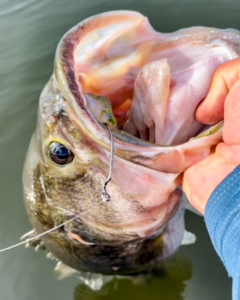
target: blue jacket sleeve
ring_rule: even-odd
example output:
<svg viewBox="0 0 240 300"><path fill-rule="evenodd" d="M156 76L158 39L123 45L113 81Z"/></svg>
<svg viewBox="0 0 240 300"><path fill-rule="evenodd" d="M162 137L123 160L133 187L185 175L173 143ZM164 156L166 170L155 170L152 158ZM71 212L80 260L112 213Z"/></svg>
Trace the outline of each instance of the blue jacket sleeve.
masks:
<svg viewBox="0 0 240 300"><path fill-rule="evenodd" d="M240 300L240 165L222 181L212 193L207 203L205 210L205 222L215 249L222 260L228 272L229 276L233 278L232 296L233 300Z"/></svg>

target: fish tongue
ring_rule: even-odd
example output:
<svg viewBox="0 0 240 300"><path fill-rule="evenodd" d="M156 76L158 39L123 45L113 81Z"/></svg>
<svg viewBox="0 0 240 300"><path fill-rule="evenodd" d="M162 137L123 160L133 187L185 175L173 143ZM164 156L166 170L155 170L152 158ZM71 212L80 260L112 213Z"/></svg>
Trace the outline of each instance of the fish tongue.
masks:
<svg viewBox="0 0 240 300"><path fill-rule="evenodd" d="M129 118L124 125L123 129L127 132L136 136L140 135L140 138L152 142L163 145L174 145L186 142L192 137L196 135L203 129L204 125L198 122L195 118L195 111L197 106L207 93L211 80L214 71L221 62L221 59L216 56L210 56L191 64L185 69L170 74L170 67L166 59L153 62L144 66L140 71L134 85L134 92L133 103L129 114Z"/></svg>

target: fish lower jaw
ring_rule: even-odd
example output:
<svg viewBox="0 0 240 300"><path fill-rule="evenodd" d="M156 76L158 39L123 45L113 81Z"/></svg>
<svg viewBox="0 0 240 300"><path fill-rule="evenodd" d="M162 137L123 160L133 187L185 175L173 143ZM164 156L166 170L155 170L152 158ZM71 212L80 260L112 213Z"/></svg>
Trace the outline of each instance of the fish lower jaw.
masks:
<svg viewBox="0 0 240 300"><path fill-rule="evenodd" d="M100 245L110 245L126 243L136 240L141 240L159 235L161 233L169 219L173 216L179 207L179 203L176 203L171 212L169 213L168 209L166 208L153 217L146 220L130 224L122 224L117 227L116 224L108 224L98 223L89 219L85 218L81 220L91 230L99 232L98 233L100 237L102 232L103 235L107 234L119 237L118 241L112 239L101 241ZM99 243L97 242L86 241L84 238L82 238L80 233L78 234L73 233L66 228L66 231L69 237L70 238L82 244L89 245L95 245ZM125 241L121 241L121 235Z"/></svg>

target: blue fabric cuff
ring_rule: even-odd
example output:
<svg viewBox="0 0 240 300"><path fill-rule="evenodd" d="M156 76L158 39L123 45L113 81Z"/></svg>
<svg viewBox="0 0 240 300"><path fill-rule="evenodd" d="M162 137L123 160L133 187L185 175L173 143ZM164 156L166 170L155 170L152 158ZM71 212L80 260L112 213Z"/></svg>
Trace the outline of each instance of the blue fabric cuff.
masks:
<svg viewBox="0 0 240 300"><path fill-rule="evenodd" d="M240 267L239 263L240 259L240 164L221 182L213 192L210 197L205 208L205 217L206 225L216 251L221 258L230 276L233 277L237 274L239 275Z"/></svg>

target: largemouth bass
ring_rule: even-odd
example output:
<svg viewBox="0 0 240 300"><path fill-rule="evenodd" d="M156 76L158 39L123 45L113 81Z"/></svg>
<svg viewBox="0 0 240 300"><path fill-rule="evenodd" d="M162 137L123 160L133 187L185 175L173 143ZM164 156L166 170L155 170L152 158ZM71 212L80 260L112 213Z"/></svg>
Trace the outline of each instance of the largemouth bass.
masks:
<svg viewBox="0 0 240 300"><path fill-rule="evenodd" d="M57 47L53 74L43 91L40 97L37 127L30 144L24 168L23 179L26 208L35 234L44 232L76 216L75 220L41 238L46 248L62 262L77 270L108 274L131 274L150 268L176 251L182 241L184 229L184 207L181 201L182 192L179 186L185 169L209 155L222 139L222 123L207 127L195 120L194 113L197 106L207 93L214 70L223 62L236 58L240 53L240 33L234 29L222 30L212 28L194 27L167 34L156 32L145 17L136 12L124 11L102 13L85 20L66 33ZM114 154L112 180L106 188L112 199L105 203L102 198L102 187L109 173L111 147L108 128L110 128L113 136Z"/></svg>

